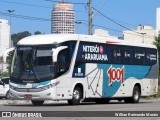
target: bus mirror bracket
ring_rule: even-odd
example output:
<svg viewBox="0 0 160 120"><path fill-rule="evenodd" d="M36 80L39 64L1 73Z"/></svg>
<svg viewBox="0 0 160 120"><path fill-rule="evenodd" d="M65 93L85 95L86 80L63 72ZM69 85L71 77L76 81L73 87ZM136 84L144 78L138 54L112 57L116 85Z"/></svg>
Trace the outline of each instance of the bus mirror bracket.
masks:
<svg viewBox="0 0 160 120"><path fill-rule="evenodd" d="M15 50L14 46L13 48L10 48L8 49L4 52L2 58L3 56L3 63L7 63L7 58L9 55L9 53Z"/></svg>
<svg viewBox="0 0 160 120"><path fill-rule="evenodd" d="M65 49L69 47L67 46L61 46L55 49L52 49L53 54L52 58L53 56L53 62L57 62L57 58L60 51Z"/></svg>

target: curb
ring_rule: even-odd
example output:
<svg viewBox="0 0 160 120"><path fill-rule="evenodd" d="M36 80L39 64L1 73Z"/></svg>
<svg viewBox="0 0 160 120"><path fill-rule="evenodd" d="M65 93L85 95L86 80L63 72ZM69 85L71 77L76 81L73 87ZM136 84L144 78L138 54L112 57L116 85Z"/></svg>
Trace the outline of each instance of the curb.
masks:
<svg viewBox="0 0 160 120"><path fill-rule="evenodd" d="M0 105L16 105L19 104L17 105L24 104L32 104L31 101L32 100L11 100L3 99L1 100L0 101ZM55 101L47 100L43 103L46 104L55 104L58 103L56 104L63 103L67 103L67 101Z"/></svg>

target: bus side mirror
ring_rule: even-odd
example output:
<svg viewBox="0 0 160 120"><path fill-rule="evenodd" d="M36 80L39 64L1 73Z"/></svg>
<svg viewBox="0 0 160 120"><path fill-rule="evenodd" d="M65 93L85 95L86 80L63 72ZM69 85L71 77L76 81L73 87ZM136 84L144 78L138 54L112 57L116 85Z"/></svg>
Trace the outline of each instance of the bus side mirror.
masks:
<svg viewBox="0 0 160 120"><path fill-rule="evenodd" d="M4 85L2 86L5 87L5 83L1 81L0 80L0 85Z"/></svg>
<svg viewBox="0 0 160 120"><path fill-rule="evenodd" d="M7 63L7 58L9 55L9 53L15 50L14 46L13 48L7 49L3 54L3 63Z"/></svg>
<svg viewBox="0 0 160 120"><path fill-rule="evenodd" d="M69 47L67 46L61 46L55 49L52 49L53 55L52 57L53 61L53 62L57 62L57 58L60 51L65 49Z"/></svg>

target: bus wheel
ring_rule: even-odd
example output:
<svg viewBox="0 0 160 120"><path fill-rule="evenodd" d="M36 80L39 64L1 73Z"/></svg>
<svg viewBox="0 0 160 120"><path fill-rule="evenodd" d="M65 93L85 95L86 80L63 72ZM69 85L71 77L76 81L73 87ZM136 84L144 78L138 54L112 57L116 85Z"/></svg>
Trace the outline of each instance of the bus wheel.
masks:
<svg viewBox="0 0 160 120"><path fill-rule="evenodd" d="M76 87L73 92L73 95L71 100L68 100L68 103L71 105L76 105L80 104L80 102L82 98L82 92L80 88L78 87Z"/></svg>
<svg viewBox="0 0 160 120"><path fill-rule="evenodd" d="M140 98L140 90L138 86L135 86L133 90L132 101L132 103L138 103Z"/></svg>
<svg viewBox="0 0 160 120"><path fill-rule="evenodd" d="M10 95L9 90L6 94L5 100L6 99L10 99Z"/></svg>
<svg viewBox="0 0 160 120"><path fill-rule="evenodd" d="M133 90L133 93L131 98L127 98L123 100L127 103L138 103L140 98L140 90L138 86L135 86Z"/></svg>
<svg viewBox="0 0 160 120"><path fill-rule="evenodd" d="M32 104L35 106L42 106L44 102L44 100L31 100Z"/></svg>

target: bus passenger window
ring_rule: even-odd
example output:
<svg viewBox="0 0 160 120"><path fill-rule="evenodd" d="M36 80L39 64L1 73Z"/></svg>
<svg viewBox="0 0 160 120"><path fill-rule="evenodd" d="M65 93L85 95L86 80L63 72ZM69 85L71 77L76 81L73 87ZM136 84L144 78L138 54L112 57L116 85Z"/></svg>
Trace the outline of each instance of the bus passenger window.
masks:
<svg viewBox="0 0 160 120"><path fill-rule="evenodd" d="M121 55L122 57L121 52L121 47L120 46L116 46L112 45L111 47L110 45L111 59L112 63L115 64L120 64L121 62L121 57L122 59Z"/></svg>
<svg viewBox="0 0 160 120"><path fill-rule="evenodd" d="M148 66L153 65L157 63L157 50L155 49L147 48L146 51L146 65L150 65Z"/></svg>
<svg viewBox="0 0 160 120"><path fill-rule="evenodd" d="M132 60L131 62L132 56L132 48L125 46L123 46L122 49L122 64L128 65L132 64Z"/></svg>
<svg viewBox="0 0 160 120"><path fill-rule="evenodd" d="M57 61L57 76L59 76L65 73L65 71L66 73L69 68L68 64L69 62L67 55L67 49L66 49L64 50L63 50L59 53Z"/></svg>
<svg viewBox="0 0 160 120"><path fill-rule="evenodd" d="M145 52L144 48L138 47L134 47L134 57L133 61L134 59L134 64L137 65L145 65Z"/></svg>

